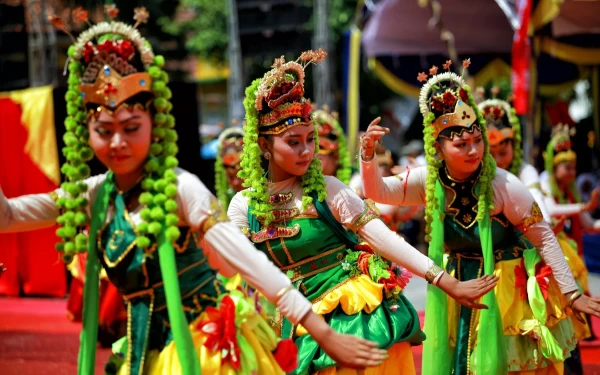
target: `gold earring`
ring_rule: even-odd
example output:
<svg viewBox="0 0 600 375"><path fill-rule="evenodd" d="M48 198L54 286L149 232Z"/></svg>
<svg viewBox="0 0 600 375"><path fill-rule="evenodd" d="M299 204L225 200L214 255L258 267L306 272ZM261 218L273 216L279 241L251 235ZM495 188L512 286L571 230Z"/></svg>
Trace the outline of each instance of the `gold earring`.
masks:
<svg viewBox="0 0 600 375"><path fill-rule="evenodd" d="M264 158L268 160L271 158L271 153L267 151L267 152L264 153Z"/></svg>

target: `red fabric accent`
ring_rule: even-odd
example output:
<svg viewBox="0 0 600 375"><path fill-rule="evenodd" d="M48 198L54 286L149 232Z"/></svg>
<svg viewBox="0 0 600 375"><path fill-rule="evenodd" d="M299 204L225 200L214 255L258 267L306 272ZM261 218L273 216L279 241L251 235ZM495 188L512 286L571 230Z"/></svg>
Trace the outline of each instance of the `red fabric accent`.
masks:
<svg viewBox="0 0 600 375"><path fill-rule="evenodd" d="M41 295L63 297L66 292L66 280L65 267L54 247L57 240L55 233L56 227L23 233L0 234L0 263L4 263L7 270L0 280L0 295L19 296L21 288L25 295ZM35 165L24 149L28 138L27 130L21 122L21 107L8 98L0 98L0 105L0 171L0 185L7 198L29 194L50 192L58 187Z"/></svg>
<svg viewBox="0 0 600 375"><path fill-rule="evenodd" d="M514 98L513 104L517 114L524 115L528 113L529 106L530 76L529 68L531 51L530 40L528 34L532 0L517 0L518 17L520 22L520 28L515 31L512 49L512 83Z"/></svg>
<svg viewBox="0 0 600 375"><path fill-rule="evenodd" d="M559 124L568 125L572 127L576 125L574 121L571 117L569 113L568 105L565 101L559 100L554 103L549 103L545 104L545 107L548 118L552 126L555 126Z"/></svg>

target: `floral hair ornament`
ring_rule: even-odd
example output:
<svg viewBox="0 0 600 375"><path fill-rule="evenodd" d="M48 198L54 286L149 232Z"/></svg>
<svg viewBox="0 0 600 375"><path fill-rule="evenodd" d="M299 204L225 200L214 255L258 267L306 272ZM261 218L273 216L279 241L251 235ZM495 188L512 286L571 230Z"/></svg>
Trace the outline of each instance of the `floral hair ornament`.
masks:
<svg viewBox="0 0 600 375"><path fill-rule="evenodd" d="M448 71L438 74L438 66L433 66L429 71L431 78L424 72L419 73L417 79L421 82L426 82L420 91L419 104L421 113L425 117L430 113L434 113L435 119L431 124L434 128L433 134L436 139L440 135L450 138L455 134L442 134L444 130L450 128L461 127L467 130L473 130L473 125L477 125L477 116L469 102L469 97L463 77L466 70L470 65L470 58L463 61L463 72L461 76L449 71L452 63L449 59L442 67Z"/></svg>
<svg viewBox="0 0 600 375"><path fill-rule="evenodd" d="M255 107L258 112L258 125L260 134L280 134L290 128L299 125L307 125L311 123L311 105L309 100L304 98L304 87L305 69L312 63L320 63L328 54L322 49L315 51L310 50L302 53L296 61L286 62L283 56L275 60L271 70L264 75L258 88L255 101Z"/></svg>
<svg viewBox="0 0 600 375"><path fill-rule="evenodd" d="M489 99L477 104L485 119L488 130L488 137L490 146L496 146L505 140L514 138L515 130L510 122L510 118L512 115L512 107L508 102L498 99Z"/></svg>
<svg viewBox="0 0 600 375"><path fill-rule="evenodd" d="M558 124L553 128L552 135L550 142L554 154L552 158L552 165L555 166L565 162L576 162L576 153L572 149L572 144L571 137L575 136L576 129L571 127L567 124Z"/></svg>

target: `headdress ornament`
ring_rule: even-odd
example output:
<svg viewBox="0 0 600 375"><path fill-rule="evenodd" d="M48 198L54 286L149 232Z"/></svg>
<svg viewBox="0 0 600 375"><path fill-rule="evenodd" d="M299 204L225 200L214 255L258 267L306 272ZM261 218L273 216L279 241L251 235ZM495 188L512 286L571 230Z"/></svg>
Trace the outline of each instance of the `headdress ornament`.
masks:
<svg viewBox="0 0 600 375"><path fill-rule="evenodd" d="M64 138L66 146L63 151L67 161L60 170L66 175L65 181L61 186L68 196L58 199L57 204L65 211L57 221L61 226L57 233L63 242L56 245L59 251L64 252L63 259L68 263L75 252L86 252L88 247L85 226L89 221L86 210L89 203L81 196L87 189L84 179L90 175L90 169L86 163L94 156L89 144L89 133L87 129L88 114L107 110L110 114L122 108L140 107L146 109L153 104L153 115L152 143L148 160L145 166L146 177L142 182L140 201L145 207L142 211L143 222L137 226L137 246L147 248L162 233L171 241L177 240L180 233L177 227L176 202L173 195L176 191L174 167L178 166L175 124L174 118L170 113L172 106L170 102L171 92L167 85L168 76L162 69L165 62L163 56L155 56L149 43L136 28L139 24L147 22L149 15L144 7L134 8L134 26L113 20L120 11L112 4L105 6L105 14L110 21L92 25L88 22L88 12L79 7L72 12L74 21L88 23L90 27L75 38L65 30L64 22L58 16L49 16L49 21L56 27L65 31L72 39L74 44L68 49L69 63L68 91L66 95L68 116L65 121L66 131ZM149 215L149 210L156 214Z"/></svg>
<svg viewBox="0 0 600 375"><path fill-rule="evenodd" d="M435 114L435 118L431 125L434 127L433 137L436 138L440 135L450 137L454 134L443 135L444 130L451 128L460 127L466 130L471 130L473 126L478 124L476 113L473 108L469 105L468 92L465 88L465 83L463 77L449 71L437 74L438 68L435 66L429 70L432 78L427 79L428 75L424 72L418 74L418 80L422 82L426 81L420 92L419 101L419 105L421 113L424 117L431 113ZM470 64L470 60L468 59L463 61L463 72ZM450 70L451 62L449 59L443 66L446 70Z"/></svg>
<svg viewBox="0 0 600 375"><path fill-rule="evenodd" d="M514 139L515 130L510 122L509 118L512 112L512 106L506 101L498 99L488 99L481 102L478 106L485 120L488 131L488 138L491 146L495 146L507 139Z"/></svg>
<svg viewBox="0 0 600 375"><path fill-rule="evenodd" d="M564 162L576 162L576 153L572 149L571 137L575 135L575 129L566 124L558 124L553 129L550 144L553 151L552 161L553 167Z"/></svg>
<svg viewBox="0 0 600 375"><path fill-rule="evenodd" d="M304 80L306 67L312 63L320 63L328 54L321 49L317 51L306 51L295 61L286 62L283 56L275 60L271 70L264 75L258 88L255 100L255 107L258 112L258 126L260 134L279 134L292 127L299 125L307 125L311 123L311 106L310 101L304 98Z"/></svg>
<svg viewBox="0 0 600 375"><path fill-rule="evenodd" d="M232 165L239 164L243 150L243 144L244 131L239 127L230 127L222 131L218 138L219 149L218 156L225 165ZM237 121L233 124L236 125Z"/></svg>
<svg viewBox="0 0 600 375"><path fill-rule="evenodd" d="M339 148L339 139L343 132L337 118L338 118L337 112L329 112L329 108L323 105L322 109L313 110L312 118L318 133L319 141L319 153L325 155L337 152Z"/></svg>

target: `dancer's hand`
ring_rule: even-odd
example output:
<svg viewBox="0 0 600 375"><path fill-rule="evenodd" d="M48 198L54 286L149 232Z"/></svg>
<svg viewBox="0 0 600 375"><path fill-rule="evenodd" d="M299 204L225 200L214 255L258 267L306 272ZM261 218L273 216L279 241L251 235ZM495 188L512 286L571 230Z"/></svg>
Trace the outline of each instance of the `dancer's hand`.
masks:
<svg viewBox="0 0 600 375"><path fill-rule="evenodd" d="M493 290L497 283L498 277L491 275L484 275L483 277L466 281L459 281L452 277L446 273L444 273L438 283L438 286L447 294L462 305L469 308L476 309L487 309L487 305L476 302L480 297Z"/></svg>
<svg viewBox="0 0 600 375"><path fill-rule="evenodd" d="M595 316L600 318L600 299L595 297L589 297L585 295L581 295L572 303L571 307L574 311L577 319L582 320L582 319L577 312L583 313Z"/></svg>
<svg viewBox="0 0 600 375"><path fill-rule="evenodd" d="M568 217L563 215L556 221L552 227L553 233L556 235L561 232L563 231L567 218Z"/></svg>
<svg viewBox="0 0 600 375"><path fill-rule="evenodd" d="M380 364L387 356L386 351L378 348L376 343L349 335L341 334L335 331L324 321L322 317L311 311L302 319L301 323L307 330L319 345L339 366L353 368L362 368L376 366Z"/></svg>
<svg viewBox="0 0 600 375"><path fill-rule="evenodd" d="M379 349L377 343L359 338L351 335L340 334L332 330L331 336L323 342L318 342L320 347L334 360L337 362L338 366L352 368L363 368L376 366L382 363L383 360L387 358L387 353L384 349Z"/></svg>
<svg viewBox="0 0 600 375"><path fill-rule="evenodd" d="M390 129L377 125L381 122L381 117L378 117L372 121L364 135L360 138L361 150L361 156L364 161L369 161L373 158L375 153L375 149L381 137L390 132Z"/></svg>

